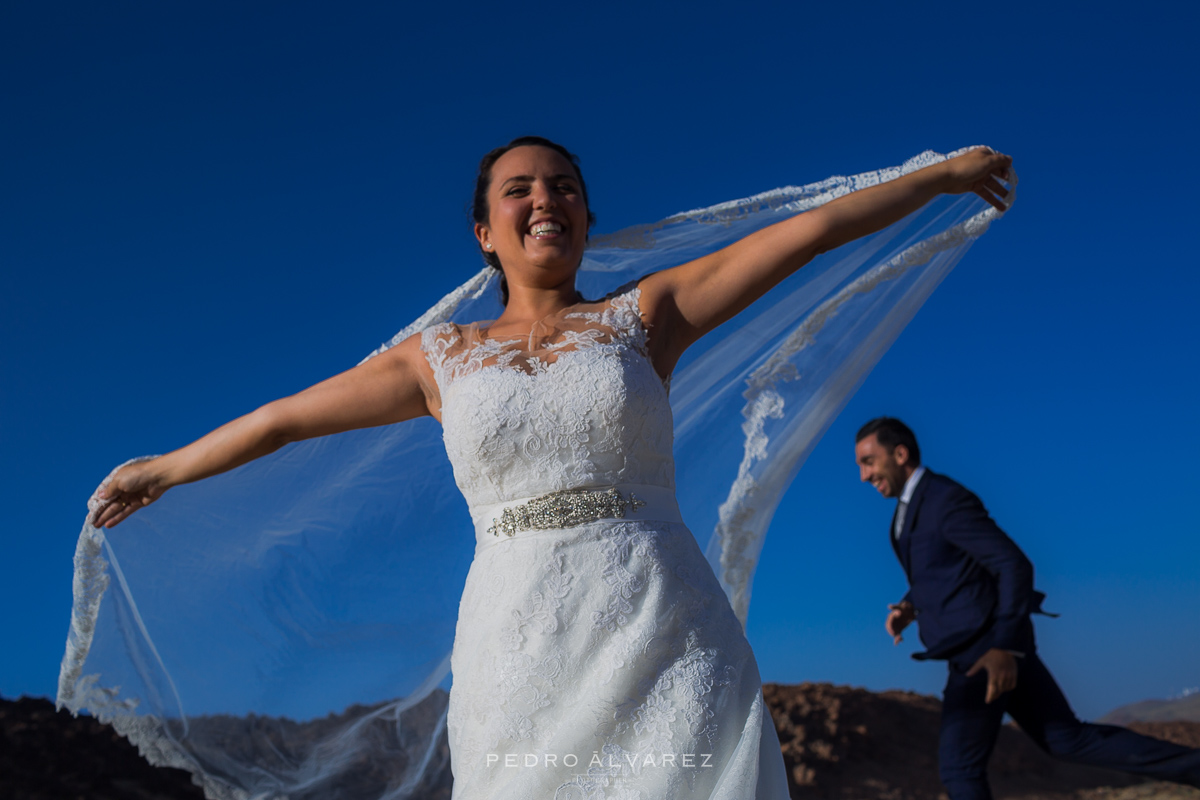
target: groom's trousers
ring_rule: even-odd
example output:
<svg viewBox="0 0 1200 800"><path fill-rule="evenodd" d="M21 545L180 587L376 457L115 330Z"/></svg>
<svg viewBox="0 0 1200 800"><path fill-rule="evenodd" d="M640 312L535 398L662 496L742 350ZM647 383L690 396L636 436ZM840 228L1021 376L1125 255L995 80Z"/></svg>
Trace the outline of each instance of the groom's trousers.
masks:
<svg viewBox="0 0 1200 800"><path fill-rule="evenodd" d="M944 695L939 750L939 773L951 800L992 800L985 772L1006 711L1026 733L1049 755L1072 762L1139 774L1200 787L1200 751L1142 735L1121 727L1084 723L1076 717L1054 679L1034 651L1018 659L1018 686L990 704L985 703L987 675L984 669L969 679L962 670L951 665Z"/></svg>

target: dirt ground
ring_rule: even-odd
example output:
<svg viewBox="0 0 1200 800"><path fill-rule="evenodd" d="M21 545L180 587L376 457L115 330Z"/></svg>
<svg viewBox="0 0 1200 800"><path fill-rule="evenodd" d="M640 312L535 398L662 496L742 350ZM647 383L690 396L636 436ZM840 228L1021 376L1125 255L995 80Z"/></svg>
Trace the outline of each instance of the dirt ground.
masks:
<svg viewBox="0 0 1200 800"><path fill-rule="evenodd" d="M936 800L946 797L937 775L936 754L941 703L938 698L900 691L878 693L830 684L805 683L798 685L767 684L763 689L781 741L793 799L834 800ZM1019 729L1010 725L1003 729L989 768L993 790L998 800L1137 800L1152 798L1167 800L1200 800L1200 791L1167 783L1150 782L1118 772L1077 766L1055 761L1043 753ZM1200 746L1200 722L1135 723L1128 726L1147 734L1191 746Z"/></svg>
<svg viewBox="0 0 1200 800"><path fill-rule="evenodd" d="M880 693L829 684L806 683L794 686L767 684L763 690L779 733L793 800L939 800L946 798L936 774L936 746L940 702L932 697L897 691ZM0 701L0 797L4 800L202 800L203 796L186 772L150 767L125 740L95 720L55 711L49 700L26 698ZM990 767L997 800L1200 800L1200 790L1144 781L1120 773L1061 764L1046 756L1017 728L1005 727ZM1200 746L1200 723L1192 722L1132 723L1141 732L1192 746ZM449 797L450 777L447 773L430 782L433 788L419 800L442 800Z"/></svg>

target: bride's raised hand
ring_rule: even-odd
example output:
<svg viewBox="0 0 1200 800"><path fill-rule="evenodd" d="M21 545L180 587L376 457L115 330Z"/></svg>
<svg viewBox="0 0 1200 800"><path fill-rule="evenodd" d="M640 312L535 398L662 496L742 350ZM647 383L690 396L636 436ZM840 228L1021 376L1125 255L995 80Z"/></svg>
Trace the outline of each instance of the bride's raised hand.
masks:
<svg viewBox="0 0 1200 800"><path fill-rule="evenodd" d="M946 182L943 191L949 194L975 193L1002 212L1007 210L1006 199L1011 190L1000 181L1012 182L1014 176L1011 170L1012 158L981 146L942 163Z"/></svg>
<svg viewBox="0 0 1200 800"><path fill-rule="evenodd" d="M422 371L430 369L421 348L421 334L415 334L378 356L294 395L269 403L220 427L188 445L159 457L130 463L119 468L89 502L91 525L111 528L158 499L169 488L220 474L280 449L288 443L373 426L392 424L430 414L425 387L433 380L431 370L427 379Z"/></svg>
<svg viewBox="0 0 1200 800"><path fill-rule="evenodd" d="M112 528L136 511L157 500L169 488L159 473L156 464L160 458L125 465L119 469L97 495L101 503L93 513L90 521L94 527Z"/></svg>

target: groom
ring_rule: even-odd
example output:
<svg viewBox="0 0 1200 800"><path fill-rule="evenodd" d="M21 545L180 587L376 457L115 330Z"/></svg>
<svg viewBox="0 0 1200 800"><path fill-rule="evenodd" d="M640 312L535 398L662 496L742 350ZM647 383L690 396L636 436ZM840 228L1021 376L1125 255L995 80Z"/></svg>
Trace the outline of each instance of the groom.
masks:
<svg viewBox="0 0 1200 800"><path fill-rule="evenodd" d="M985 769L1006 711L1041 748L1053 756L1078 763L1121 770L1200 787L1200 751L1140 735L1121 727L1080 723L1036 651L1031 613L1041 613L1043 594L1033 589L1033 567L1017 545L995 524L978 498L958 483L921 466L920 450L913 432L898 419L883 417L869 421L857 434L855 451L862 481L871 483L885 497L899 499L888 538L909 579L910 591L899 603L891 605L885 628L898 644L907 625L916 619L926 651L913 658L946 660L950 668L944 694L939 750L939 772L951 800L991 800Z"/></svg>

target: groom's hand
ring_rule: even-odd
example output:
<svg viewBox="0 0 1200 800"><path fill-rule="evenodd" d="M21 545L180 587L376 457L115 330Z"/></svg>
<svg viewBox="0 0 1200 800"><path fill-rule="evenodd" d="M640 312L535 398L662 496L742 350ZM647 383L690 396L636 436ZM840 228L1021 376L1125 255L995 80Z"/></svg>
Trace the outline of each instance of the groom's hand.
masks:
<svg viewBox="0 0 1200 800"><path fill-rule="evenodd" d="M903 601L898 604L889 604L889 613L885 625L888 634L893 637L894 645L898 645L903 640L901 633L915 619L915 609L911 602Z"/></svg>
<svg viewBox="0 0 1200 800"><path fill-rule="evenodd" d="M989 704L1000 697L1003 693L1010 691L1016 687L1017 679L1017 664L1015 656L1009 651L993 648L987 651L971 668L966 674L968 678L973 676L981 670L986 670L988 674L988 681L985 702Z"/></svg>

